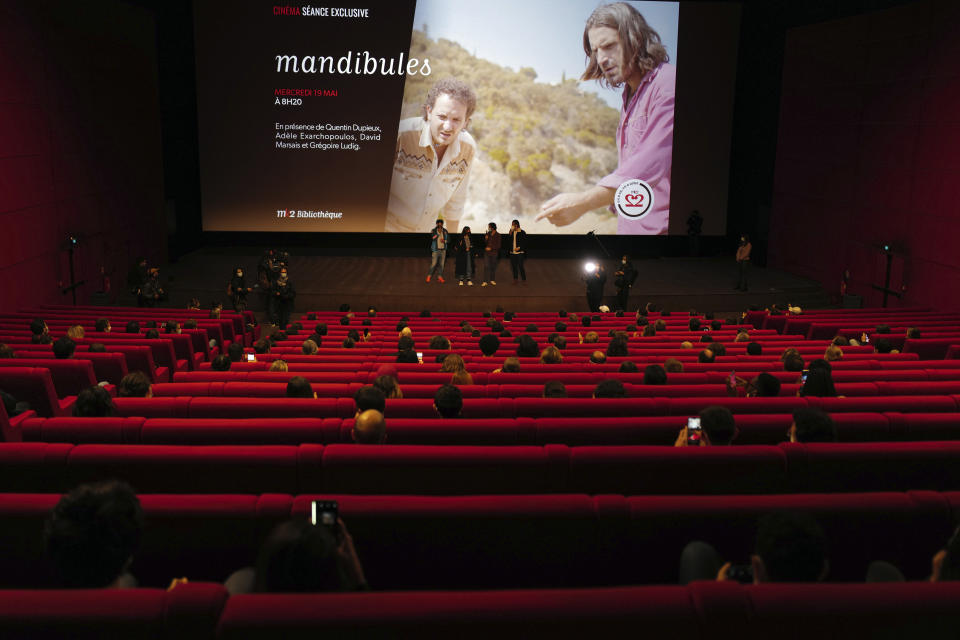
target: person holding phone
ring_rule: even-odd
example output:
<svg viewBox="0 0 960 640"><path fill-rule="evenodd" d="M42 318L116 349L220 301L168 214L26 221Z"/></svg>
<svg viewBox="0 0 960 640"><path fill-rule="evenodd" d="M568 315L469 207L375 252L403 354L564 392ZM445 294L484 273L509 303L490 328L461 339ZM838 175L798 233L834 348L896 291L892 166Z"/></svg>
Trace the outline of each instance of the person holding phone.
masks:
<svg viewBox="0 0 960 640"><path fill-rule="evenodd" d="M730 445L738 433L734 417L728 408L720 406L710 406L703 409L698 416L688 418L687 425L681 429L675 442L674 446L678 447L695 446L723 446Z"/></svg>

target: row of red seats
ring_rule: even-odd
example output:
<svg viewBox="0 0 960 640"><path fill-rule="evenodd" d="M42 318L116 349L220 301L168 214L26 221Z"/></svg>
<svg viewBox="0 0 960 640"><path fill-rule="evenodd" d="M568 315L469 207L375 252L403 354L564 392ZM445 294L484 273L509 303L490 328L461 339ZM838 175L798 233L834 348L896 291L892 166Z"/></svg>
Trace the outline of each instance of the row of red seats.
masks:
<svg viewBox="0 0 960 640"><path fill-rule="evenodd" d="M675 495L908 490L913 489L960 490L960 441L757 445L718 447L612 446L457 446L312 444L243 446L75 445L60 443L0 443L0 486L13 491L63 491L84 482L123 477L141 491L180 493L336 492L370 494L453 495L581 492L585 493L666 494Z"/></svg>
<svg viewBox="0 0 960 640"><path fill-rule="evenodd" d="M352 443L353 418L208 419L127 417L123 418L47 418L29 417L4 430L6 442L39 442L85 444L249 445L321 443L320 444ZM673 445L684 419L676 416L594 417L587 423L581 418L414 419L390 418L388 424L389 444L492 446L563 444L570 446ZM883 413L833 413L839 442L886 442L960 439L960 413L907 413L887 412ZM784 441L793 419L789 413L774 414L740 414L735 416L738 432L737 445L776 444Z"/></svg>
<svg viewBox="0 0 960 640"><path fill-rule="evenodd" d="M732 583L697 582L685 587L676 586L492 591L450 591L331 594L239 595L228 598L222 586L206 583L186 584L168 592L161 589L70 591L39 591L21 590L0 592L0 634L10 639L122 637L131 640L173 637L188 640L316 639L318 634L370 638L528 638L534 635L557 637L624 637L639 634L687 640L714 638L721 634L748 640L775 637L801 638L824 637L852 640L883 638L953 638L960 619L956 603L960 590L956 583L941 583L744 586Z"/></svg>
<svg viewBox="0 0 960 640"><path fill-rule="evenodd" d="M714 545L724 558L746 562L753 548L757 520L764 514L785 509L808 514L820 523L829 541L830 582L863 581L869 563L880 558L897 565L908 579L919 580L929 575L931 556L948 541L960 511L960 492L915 491L771 496L644 496L561 494L448 497L332 494L206 495L140 495L147 525L131 571L144 586L165 586L173 576L222 582L233 570L252 563L266 535L277 524L291 518L307 518L312 500L335 500L353 538L370 584L377 590L575 587L621 584L677 584L680 553L688 542L701 539ZM7 544L0 546L0 587L39 587L51 584L44 570L42 523L61 495L0 493L0 521Z"/></svg>

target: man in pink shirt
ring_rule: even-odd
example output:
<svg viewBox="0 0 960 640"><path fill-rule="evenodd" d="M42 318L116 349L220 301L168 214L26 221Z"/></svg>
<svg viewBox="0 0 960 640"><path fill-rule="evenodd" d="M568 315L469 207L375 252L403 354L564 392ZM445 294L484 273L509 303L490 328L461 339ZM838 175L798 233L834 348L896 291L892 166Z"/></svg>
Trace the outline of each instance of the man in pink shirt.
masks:
<svg viewBox="0 0 960 640"><path fill-rule="evenodd" d="M618 234L658 235L668 233L668 224L675 95L676 68L667 62L669 57L657 34L634 7L623 2L598 7L587 20L583 38L585 52L589 57L583 80L594 79L614 87L624 85L623 100L617 133L618 167L592 188L578 193L561 193L544 203L536 219L546 219L558 226L569 225L587 212L605 206L613 207L617 190L627 180L641 179L652 189L653 203L640 217L618 212Z"/></svg>

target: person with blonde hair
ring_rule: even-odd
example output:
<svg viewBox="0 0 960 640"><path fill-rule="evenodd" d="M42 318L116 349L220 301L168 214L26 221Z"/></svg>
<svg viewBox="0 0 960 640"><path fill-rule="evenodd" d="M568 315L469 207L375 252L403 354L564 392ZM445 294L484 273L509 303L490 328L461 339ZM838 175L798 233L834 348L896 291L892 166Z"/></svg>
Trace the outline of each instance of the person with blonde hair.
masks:
<svg viewBox="0 0 960 640"><path fill-rule="evenodd" d="M843 351L839 346L831 345L827 347L824 355L824 359L828 362L833 362L841 360L843 357Z"/></svg>
<svg viewBox="0 0 960 640"><path fill-rule="evenodd" d="M268 371L275 372L288 372L289 369L288 364L285 360L281 359L275 359L272 363Z"/></svg>
<svg viewBox="0 0 960 640"><path fill-rule="evenodd" d="M540 362L543 364L558 364L562 363L563 357L559 349L555 345L550 345L543 349L540 356Z"/></svg>
<svg viewBox="0 0 960 640"><path fill-rule="evenodd" d="M85 330L81 325L77 324L72 326L68 329L66 334L70 339L75 340L83 339L85 335Z"/></svg>
<svg viewBox="0 0 960 640"><path fill-rule="evenodd" d="M454 373L466 370L464 359L457 353L449 353L444 359L441 368L441 372L447 372Z"/></svg>

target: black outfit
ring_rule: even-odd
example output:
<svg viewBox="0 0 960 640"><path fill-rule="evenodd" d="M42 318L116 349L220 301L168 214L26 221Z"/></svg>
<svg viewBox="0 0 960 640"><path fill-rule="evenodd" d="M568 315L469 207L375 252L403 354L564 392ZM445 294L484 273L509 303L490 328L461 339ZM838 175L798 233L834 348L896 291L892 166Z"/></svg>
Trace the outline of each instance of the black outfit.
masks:
<svg viewBox="0 0 960 640"><path fill-rule="evenodd" d="M624 264L622 264L620 269L616 273L615 285L617 289L617 308L626 311L630 290L637 278L638 272L629 260Z"/></svg>
<svg viewBox="0 0 960 640"><path fill-rule="evenodd" d="M271 321L282 329L286 328L294 308L294 302L296 295L295 289L289 279L279 278L271 284L269 299L271 303L267 311L271 314Z"/></svg>
<svg viewBox="0 0 960 640"><path fill-rule="evenodd" d="M245 277L233 275L228 288L228 293L231 297L232 305L235 312L243 312L247 307L247 301L248 287L245 281Z"/></svg>
<svg viewBox="0 0 960 640"><path fill-rule="evenodd" d="M469 233L465 234L461 234L454 247L455 257L455 276L461 281L467 280L472 281L477 267L477 257L479 256L481 247L478 241Z"/></svg>
<svg viewBox="0 0 960 640"><path fill-rule="evenodd" d="M486 248L490 248L488 252L485 248L485 267L484 282L495 282L497 264L501 247L501 236L496 230L486 232L485 240Z"/></svg>
<svg viewBox="0 0 960 640"><path fill-rule="evenodd" d="M128 274L128 286L132 294L137 297L138 308L144 306L143 288L149 279L148 269L146 265L136 264L130 270Z"/></svg>
<svg viewBox="0 0 960 640"><path fill-rule="evenodd" d="M524 264L527 245L526 232L522 229L515 233L511 228L508 238L508 249L510 256L512 273L514 282L520 279L526 282L526 276ZM516 252L514 249L514 242L516 245Z"/></svg>
<svg viewBox="0 0 960 640"><path fill-rule="evenodd" d="M703 219L699 212L693 211L687 220L689 247L689 252L692 257L698 256L699 252L699 243L702 230Z"/></svg>
<svg viewBox="0 0 960 640"><path fill-rule="evenodd" d="M586 276L586 293L588 305L591 312L598 312L602 302L603 290L607 277L605 271L600 268L595 272Z"/></svg>
<svg viewBox="0 0 960 640"><path fill-rule="evenodd" d="M142 303L140 306L153 307L166 299L166 293L160 284L159 277L155 275L150 277L141 289L141 293ZM138 305L141 301L138 298Z"/></svg>

